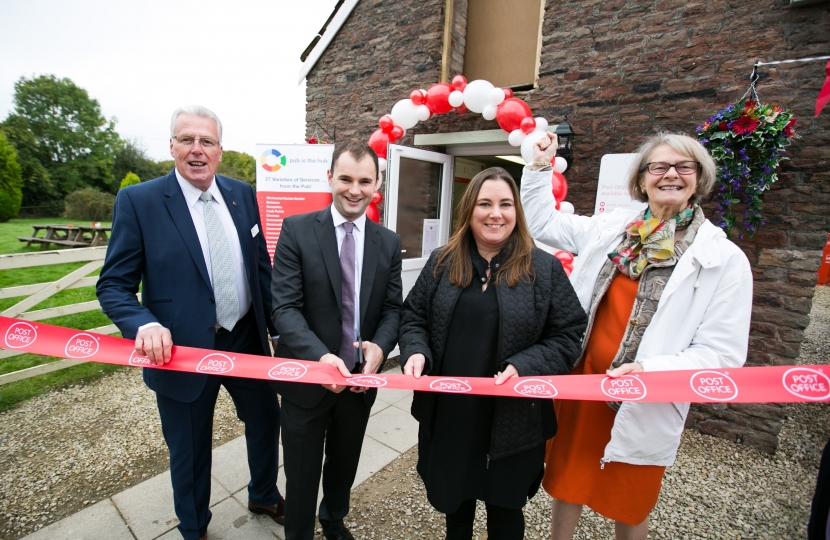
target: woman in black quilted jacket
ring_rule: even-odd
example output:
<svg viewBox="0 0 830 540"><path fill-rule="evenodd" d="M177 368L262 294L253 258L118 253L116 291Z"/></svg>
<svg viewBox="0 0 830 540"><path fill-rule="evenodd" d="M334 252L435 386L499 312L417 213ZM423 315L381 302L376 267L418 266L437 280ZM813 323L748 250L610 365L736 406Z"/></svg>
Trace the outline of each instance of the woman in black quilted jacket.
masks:
<svg viewBox="0 0 830 540"><path fill-rule="evenodd" d="M405 374L418 378L423 374L454 378L463 383L463 377L494 377L494 385L509 384L512 377L567 374L574 366L580 350L580 339L586 327L586 316L558 260L535 248L524 218L515 181L503 168L494 167L481 172L472 180L459 205L459 226L445 247L434 251L404 303L399 340ZM489 540L520 540L524 536L523 506L538 490L543 472L545 441L556 433L556 421L551 399L494 397L443 393L415 392L411 414L420 422L418 471L424 482L430 504L446 515L447 539L472 539L476 500L485 501Z"/></svg>

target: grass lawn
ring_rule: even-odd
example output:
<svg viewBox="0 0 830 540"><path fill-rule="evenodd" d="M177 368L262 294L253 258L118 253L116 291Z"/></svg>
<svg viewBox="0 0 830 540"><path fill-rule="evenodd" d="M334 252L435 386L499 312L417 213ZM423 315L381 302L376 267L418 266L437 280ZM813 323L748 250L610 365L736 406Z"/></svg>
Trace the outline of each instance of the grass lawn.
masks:
<svg viewBox="0 0 830 540"><path fill-rule="evenodd" d="M127 368L91 362L55 372L0 386L0 411L13 407L22 400L41 394L57 387L95 379L113 371ZM38 218L34 219L13 219L6 223L0 223L0 254L34 252L45 251L41 246L26 247L25 243L16 239L21 236L32 236L32 224L66 224L70 222L63 218ZM79 262L28 268L0 271L0 288L55 281L87 263ZM43 323L79 329L89 329L110 324L109 319L99 310L42 320ZM45 300L29 311L96 300L94 286L62 291ZM59 360L55 358L29 354L25 354L0 360L0 375ZM0 313L24 299L24 297L0 299ZM91 223L72 220L73 225L87 225ZM98 275L97 270L88 275Z"/></svg>

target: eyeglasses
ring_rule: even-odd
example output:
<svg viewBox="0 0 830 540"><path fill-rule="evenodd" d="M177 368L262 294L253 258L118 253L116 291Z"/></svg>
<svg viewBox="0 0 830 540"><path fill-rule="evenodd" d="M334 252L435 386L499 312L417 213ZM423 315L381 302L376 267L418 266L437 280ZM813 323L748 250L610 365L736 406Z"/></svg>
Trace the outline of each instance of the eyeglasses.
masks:
<svg viewBox="0 0 830 540"><path fill-rule="evenodd" d="M683 175L688 175L697 172L700 166L699 162L693 161L683 161L673 164L665 162L653 162L645 164L645 170L654 175L661 175L666 174L673 166L677 173Z"/></svg>
<svg viewBox="0 0 830 540"><path fill-rule="evenodd" d="M215 139L207 137L196 137L188 135L181 135L175 136L175 135L171 137L179 144L186 147L192 147L197 140L203 149L212 149L218 146L219 142Z"/></svg>

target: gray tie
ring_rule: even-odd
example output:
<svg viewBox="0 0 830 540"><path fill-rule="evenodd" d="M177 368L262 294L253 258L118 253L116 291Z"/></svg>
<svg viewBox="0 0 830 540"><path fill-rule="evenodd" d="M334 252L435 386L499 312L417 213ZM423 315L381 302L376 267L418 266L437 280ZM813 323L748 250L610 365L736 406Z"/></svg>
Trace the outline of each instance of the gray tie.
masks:
<svg viewBox="0 0 830 540"><path fill-rule="evenodd" d="M356 340L355 329L355 243L353 234L354 224L347 221L342 225L346 233L342 242L340 252L340 263L342 282L342 308L341 312L342 326L342 334L340 350L340 357L350 371L354 368L356 351L353 344Z"/></svg>
<svg viewBox="0 0 830 540"><path fill-rule="evenodd" d="M219 217L211 202L213 198L211 194L203 191L199 198L204 201L203 210L204 220L207 232L216 309L216 325L231 331L238 320L239 314L239 304L230 245Z"/></svg>

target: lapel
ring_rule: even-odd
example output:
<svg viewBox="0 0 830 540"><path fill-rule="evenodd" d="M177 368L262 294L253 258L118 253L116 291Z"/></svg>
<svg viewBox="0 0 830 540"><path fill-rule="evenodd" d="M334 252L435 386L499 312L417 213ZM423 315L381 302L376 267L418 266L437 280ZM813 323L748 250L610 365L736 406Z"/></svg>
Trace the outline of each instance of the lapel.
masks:
<svg viewBox="0 0 830 540"><path fill-rule="evenodd" d="M255 282L252 278L251 273L253 268L250 249L252 245L245 233L249 233L247 225L243 218L243 212L241 203L237 202L237 198L240 194L234 190L232 184L223 177L216 175L215 180L220 191L234 223L241 250L249 284Z"/></svg>
<svg viewBox="0 0 830 540"><path fill-rule="evenodd" d="M166 177L164 189L165 203L172 220L184 241L189 253L197 267L205 283L210 287L211 283L207 271L201 246L186 201L179 185L174 170Z"/></svg>
<svg viewBox="0 0 830 540"><path fill-rule="evenodd" d="M338 253L336 236L330 206L329 206L317 213L317 222L314 227L314 231L321 251L321 255L327 272L337 301L338 306L342 311L342 286L339 255Z"/></svg>
<svg viewBox="0 0 830 540"><path fill-rule="evenodd" d="M366 226L364 237L364 250L361 279L360 302L360 322L361 328L369 302L373 282L380 254L380 245L381 239L379 226L367 218L365 222Z"/></svg>

